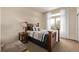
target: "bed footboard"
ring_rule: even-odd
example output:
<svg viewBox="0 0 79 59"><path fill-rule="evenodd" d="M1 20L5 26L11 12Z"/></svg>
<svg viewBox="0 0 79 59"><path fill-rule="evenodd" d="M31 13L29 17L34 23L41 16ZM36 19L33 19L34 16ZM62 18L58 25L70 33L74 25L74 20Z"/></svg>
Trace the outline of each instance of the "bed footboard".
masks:
<svg viewBox="0 0 79 59"><path fill-rule="evenodd" d="M52 33L51 31L48 31L48 51L51 52L53 47L55 46L56 40L56 32Z"/></svg>

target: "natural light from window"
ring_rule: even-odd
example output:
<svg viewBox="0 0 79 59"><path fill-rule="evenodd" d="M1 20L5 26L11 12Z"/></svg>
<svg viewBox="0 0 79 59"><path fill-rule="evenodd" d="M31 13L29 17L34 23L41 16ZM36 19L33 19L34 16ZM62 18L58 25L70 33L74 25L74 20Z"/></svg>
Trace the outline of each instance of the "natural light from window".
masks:
<svg viewBox="0 0 79 59"><path fill-rule="evenodd" d="M51 29L60 29L60 16L56 16L58 17L53 17L49 19L49 24L51 25L49 25Z"/></svg>

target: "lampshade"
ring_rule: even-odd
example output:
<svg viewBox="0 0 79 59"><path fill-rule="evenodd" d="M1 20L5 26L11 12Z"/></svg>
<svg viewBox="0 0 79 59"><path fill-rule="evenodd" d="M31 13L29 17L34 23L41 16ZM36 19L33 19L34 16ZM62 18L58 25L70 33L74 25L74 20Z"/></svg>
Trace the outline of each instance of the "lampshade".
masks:
<svg viewBox="0 0 79 59"><path fill-rule="evenodd" d="M27 27L27 22L24 22L20 25L23 27Z"/></svg>

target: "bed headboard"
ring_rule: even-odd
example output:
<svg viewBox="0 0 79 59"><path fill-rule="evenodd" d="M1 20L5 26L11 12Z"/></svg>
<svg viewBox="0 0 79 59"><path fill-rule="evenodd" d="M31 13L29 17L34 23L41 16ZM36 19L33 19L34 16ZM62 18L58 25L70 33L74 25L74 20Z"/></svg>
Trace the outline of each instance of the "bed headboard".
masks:
<svg viewBox="0 0 79 59"><path fill-rule="evenodd" d="M33 24L27 24L27 30L31 30L32 32L33 28Z"/></svg>
<svg viewBox="0 0 79 59"><path fill-rule="evenodd" d="M34 31L39 31L40 30L39 25L39 23L35 24L27 23L26 32L27 30Z"/></svg>

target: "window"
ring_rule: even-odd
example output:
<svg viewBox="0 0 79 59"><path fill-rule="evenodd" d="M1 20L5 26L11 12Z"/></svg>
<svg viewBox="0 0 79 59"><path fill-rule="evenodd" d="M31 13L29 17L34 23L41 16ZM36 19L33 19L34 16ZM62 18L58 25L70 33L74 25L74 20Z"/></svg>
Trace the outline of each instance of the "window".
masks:
<svg viewBox="0 0 79 59"><path fill-rule="evenodd" d="M52 29L60 29L60 16L55 16L57 17L51 17L49 20L51 30Z"/></svg>

